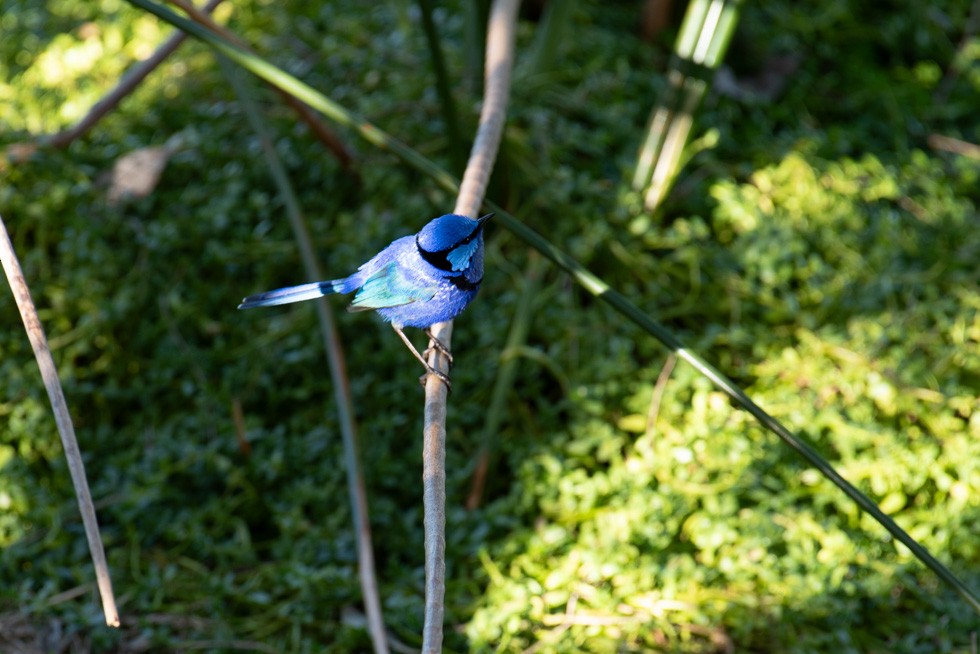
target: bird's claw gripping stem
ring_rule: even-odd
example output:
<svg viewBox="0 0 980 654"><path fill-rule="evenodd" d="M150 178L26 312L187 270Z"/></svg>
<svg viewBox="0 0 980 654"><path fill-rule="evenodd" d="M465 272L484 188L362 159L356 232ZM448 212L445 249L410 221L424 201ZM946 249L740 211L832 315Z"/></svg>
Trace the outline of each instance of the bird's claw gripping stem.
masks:
<svg viewBox="0 0 980 654"><path fill-rule="evenodd" d="M433 375L440 379L446 386L447 392L451 393L452 391L451 381L447 375L431 367L427 366L427 372L420 377L419 380L420 384L424 387L425 386L429 375Z"/></svg>
<svg viewBox="0 0 980 654"><path fill-rule="evenodd" d="M427 358L433 351L439 352L446 356L450 365L453 365L453 355L448 347L432 334L430 330L425 330L426 335L429 337L430 341L429 347L423 351L423 356Z"/></svg>
<svg viewBox="0 0 980 654"><path fill-rule="evenodd" d="M425 387L427 375L434 375L440 379L447 387L447 391L451 392L451 383L448 376L432 367L422 355L417 350L404 333L400 325L392 324L394 330L416 358L426 369L427 373L420 378L420 383ZM438 349L441 345L443 353L448 354L445 350L445 344L439 343L439 346L432 346ZM433 338L433 342L439 342L438 340Z"/></svg>

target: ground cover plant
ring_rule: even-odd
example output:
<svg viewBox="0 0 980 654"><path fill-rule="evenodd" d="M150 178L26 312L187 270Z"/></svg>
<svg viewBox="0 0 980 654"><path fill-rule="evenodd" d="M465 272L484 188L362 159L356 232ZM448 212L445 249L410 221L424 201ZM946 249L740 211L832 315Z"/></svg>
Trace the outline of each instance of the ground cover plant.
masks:
<svg viewBox="0 0 980 654"><path fill-rule="evenodd" d="M801 61L776 100L712 94L702 112L684 175L659 215L643 214L627 180L671 42L645 44L635 35L636 6L579 7L553 73L518 78L492 197L568 250L721 366L777 417L806 438L974 589L980 584L980 341L976 159L936 147L935 135L976 143L976 46L965 1L941 8L901 3L883 16L857 2L747 6L727 61L743 84L765 73L771 57L793 52ZM303 280L281 203L240 107L209 50L189 43L94 132L65 151L40 150L27 161L4 161L0 200L48 330L86 456L125 623L118 633L100 628L84 541L54 427L10 298L0 297L0 546L5 629L97 651L264 648L270 651L366 651L340 444L312 308L251 317L233 312L243 294ZM536 283L523 345L503 350L525 286L527 250L504 233L490 231L484 292L457 324L455 386L450 409L447 642L449 651L968 651L977 617L848 501L683 364L672 368L662 348L548 269ZM360 12L354 4L242 6L228 12L229 24L264 54L437 160L448 161L448 150L418 17L406 4ZM388 330L366 317L340 315L365 460L386 624L399 641L418 647L422 580L418 372ZM89 6L66 2L13 6L3 15L4 145L70 124L113 83L130 57L146 55L166 32L154 19L109 0ZM360 145L356 183L269 93L262 104L328 270L348 271L396 235L412 231L453 200L385 155ZM103 175L124 152L169 141L178 143L158 187L145 199L110 205ZM518 363L482 505L464 511L495 372L510 357ZM475 120L461 8L447 5L436 14L465 122ZM535 22L528 13L517 49L530 47Z"/></svg>

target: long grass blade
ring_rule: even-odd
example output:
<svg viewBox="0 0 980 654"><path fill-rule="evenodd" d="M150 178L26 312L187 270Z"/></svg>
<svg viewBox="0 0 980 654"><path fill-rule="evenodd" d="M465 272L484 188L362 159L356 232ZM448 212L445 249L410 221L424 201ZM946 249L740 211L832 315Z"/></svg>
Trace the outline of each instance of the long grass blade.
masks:
<svg viewBox="0 0 980 654"><path fill-rule="evenodd" d="M551 0L545 5L543 15L539 26L536 31L534 43L528 55L527 64L527 70L532 75L548 72L555 68L559 48L562 42L574 38L570 33L571 25L571 20L577 5L577 0Z"/></svg>
<svg viewBox="0 0 980 654"><path fill-rule="evenodd" d="M473 96L481 96L483 91L484 65L484 58L486 42L487 23L491 4L490 0L471 0L464 3L463 14L465 42L465 64L464 81Z"/></svg>
<svg viewBox="0 0 980 654"><path fill-rule="evenodd" d="M369 633L376 654L386 654L389 650L383 620L375 567L365 482L359 454L358 437L351 394L343 351L328 303L325 298L319 298L315 303L322 338L327 355L344 448L349 494L357 544L359 573ZM267 127L260 115L251 91L240 77L240 71L219 56L223 69L242 105L249 123L259 139L271 175L284 202L287 215L300 251L305 273L309 279L324 279L323 274L312 245L312 240L298 201Z"/></svg>
<svg viewBox="0 0 980 654"><path fill-rule="evenodd" d="M895 538L910 549L916 557L954 590L980 615L980 601L975 594L949 570L887 516L866 496L835 472L827 461L754 403L735 384L696 353L686 349L677 338L623 295L614 290L570 256L529 227L493 203L487 202L486 206L496 211L495 222L515 235L564 270L582 287L659 340L679 357L687 361L794 450L813 465L883 526ZM393 153L414 169L430 177L436 184L450 191L457 191L459 187L455 179L445 171L409 147L326 97L311 87L272 65L240 50L150 0L127 0L203 40L246 69L295 95L337 122L355 130L369 143Z"/></svg>
<svg viewBox="0 0 980 654"><path fill-rule="evenodd" d="M467 510L475 510L481 503L488 473L494 462L496 453L497 437L506 407L506 400L515 378L519 357L515 353L526 351L525 342L531 321L531 308L538 289L538 282L544 262L533 251L521 277L523 281L521 293L504 347L499 356L499 365L480 439L480 447L476 455L470 492L465 502ZM546 73L554 68L557 55L561 43L569 39L571 20L576 4L575 0L555 0L546 5L543 16L536 31L534 43L517 74L523 78L532 78Z"/></svg>
<svg viewBox="0 0 980 654"><path fill-rule="evenodd" d="M659 340L679 358L690 364L738 405L748 412L839 488L862 509L869 514L900 542L911 550L913 554L963 598L979 615L980 601L970 589L886 514L869 498L837 473L829 462L749 398L737 385L701 356L685 347L680 340L659 323L648 316L635 304L589 271L567 254L515 218L488 201L488 206L496 211L495 220L571 275L579 285Z"/></svg>

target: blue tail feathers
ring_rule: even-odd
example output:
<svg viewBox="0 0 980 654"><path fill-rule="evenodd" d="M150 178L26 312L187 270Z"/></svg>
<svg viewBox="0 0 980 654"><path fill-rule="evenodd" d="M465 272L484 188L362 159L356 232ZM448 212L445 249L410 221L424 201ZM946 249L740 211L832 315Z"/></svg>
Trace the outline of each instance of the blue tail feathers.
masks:
<svg viewBox="0 0 980 654"><path fill-rule="evenodd" d="M344 280L317 282L288 287L251 295L243 299L238 308L243 309L264 306L273 306L292 303L312 299L337 292L344 292L342 288Z"/></svg>

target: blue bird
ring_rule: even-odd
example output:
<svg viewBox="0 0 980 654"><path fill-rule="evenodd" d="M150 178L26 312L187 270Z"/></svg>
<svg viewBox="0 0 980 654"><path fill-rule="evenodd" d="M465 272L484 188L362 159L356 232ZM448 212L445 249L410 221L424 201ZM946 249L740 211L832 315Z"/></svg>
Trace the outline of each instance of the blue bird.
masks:
<svg viewBox="0 0 980 654"><path fill-rule="evenodd" d="M447 376L432 368L404 334L403 327L423 328L429 336L435 348L452 359L447 347L432 336L429 327L436 323L451 320L462 312L476 296L483 277L484 244L483 237L484 224L495 214L491 213L476 220L456 214L447 214L429 221L417 234L398 238L346 278L305 284L260 293L244 298L238 309L279 305L312 299L333 293L346 294L356 292L348 311L374 310L391 325L402 340L430 374L434 374L449 385Z"/></svg>

